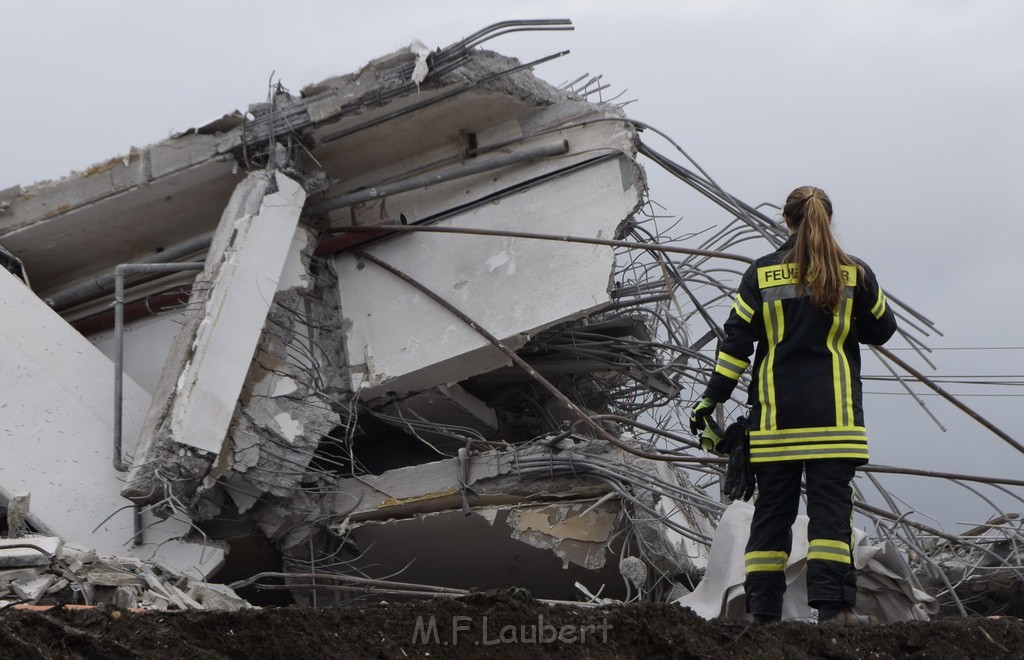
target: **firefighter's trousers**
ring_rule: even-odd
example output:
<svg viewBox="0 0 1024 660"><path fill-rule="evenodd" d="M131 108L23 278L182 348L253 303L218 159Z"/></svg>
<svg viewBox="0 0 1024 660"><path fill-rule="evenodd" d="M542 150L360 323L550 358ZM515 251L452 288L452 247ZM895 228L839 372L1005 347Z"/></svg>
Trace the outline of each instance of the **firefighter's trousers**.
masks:
<svg viewBox="0 0 1024 660"><path fill-rule="evenodd" d="M783 597L786 588L785 571L791 549L792 537L791 529L798 513L802 474L806 472L808 531L807 590L810 607L855 605L856 596L856 571L851 557L853 493L851 483L858 462L847 460L818 460L754 464L758 490L745 557L745 584L747 613L772 617L781 616Z"/></svg>

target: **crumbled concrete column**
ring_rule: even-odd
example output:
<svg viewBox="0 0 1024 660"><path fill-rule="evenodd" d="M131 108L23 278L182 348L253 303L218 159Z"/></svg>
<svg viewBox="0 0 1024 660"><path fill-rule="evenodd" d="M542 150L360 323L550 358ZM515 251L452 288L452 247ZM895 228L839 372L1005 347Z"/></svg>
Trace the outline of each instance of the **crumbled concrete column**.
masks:
<svg viewBox="0 0 1024 660"><path fill-rule="evenodd" d="M306 195L301 185L283 174L264 170L250 174L239 184L223 214L209 251L205 268L193 287L193 303L172 347L150 408L122 495L138 503L158 503L170 495L187 504L194 498L198 487L223 449L225 440L291 246Z"/></svg>
<svg viewBox="0 0 1024 660"><path fill-rule="evenodd" d="M292 242L292 249L246 379L230 431L230 442L210 476L217 479L231 470L234 486L227 491L241 508L245 503L236 498L239 475L251 488L243 489L253 495L267 493L285 497L300 485L320 440L338 424L338 413L332 409L332 401L324 392L326 384L338 369L340 359L330 350L340 342L329 335L339 323L333 276L315 280L310 274L309 263L315 247L315 235L300 226Z"/></svg>

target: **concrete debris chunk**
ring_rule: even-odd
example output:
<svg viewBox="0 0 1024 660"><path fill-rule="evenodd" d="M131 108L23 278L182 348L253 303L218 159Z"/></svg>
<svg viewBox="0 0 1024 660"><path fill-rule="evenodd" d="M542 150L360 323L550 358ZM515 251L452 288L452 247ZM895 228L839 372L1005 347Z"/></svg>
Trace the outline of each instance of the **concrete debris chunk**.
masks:
<svg viewBox="0 0 1024 660"><path fill-rule="evenodd" d="M249 602L241 598L231 589L225 585L210 583L194 583L189 588L187 595L207 609L225 611L234 611L253 607Z"/></svg>
<svg viewBox="0 0 1024 660"><path fill-rule="evenodd" d="M51 558L59 556L62 546L61 538L46 536L27 536L20 538L0 539L0 568L8 568L38 566L44 566L51 563Z"/></svg>
<svg viewBox="0 0 1024 660"><path fill-rule="evenodd" d="M54 604L67 603L112 605L124 609L215 610L236 610L251 606L225 585L210 584L190 577L167 562L160 559L148 562L132 557L101 557L91 550L71 545L64 547L67 556L62 556L60 540L52 537L28 537L21 539L0 539L0 554L10 564L34 562L42 555L45 564L0 569L0 595L7 598L6 604L25 603ZM15 544L30 542L45 547L55 559L51 565L48 556L37 552L33 555L24 553L25 548L9 547Z"/></svg>
<svg viewBox="0 0 1024 660"><path fill-rule="evenodd" d="M139 607L139 590L129 586L120 586L115 590L113 603L116 608L128 610Z"/></svg>
<svg viewBox="0 0 1024 660"><path fill-rule="evenodd" d="M0 584L33 577L40 575L47 570L47 566L30 567L0 570Z"/></svg>
<svg viewBox="0 0 1024 660"><path fill-rule="evenodd" d="M37 577L13 581L10 585L13 590L22 601L35 604L58 579L52 575L41 575Z"/></svg>

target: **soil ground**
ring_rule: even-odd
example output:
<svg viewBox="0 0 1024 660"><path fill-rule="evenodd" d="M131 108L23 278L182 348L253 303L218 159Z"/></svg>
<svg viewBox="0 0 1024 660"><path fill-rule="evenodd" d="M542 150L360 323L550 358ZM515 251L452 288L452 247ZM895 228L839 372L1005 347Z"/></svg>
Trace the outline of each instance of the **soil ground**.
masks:
<svg viewBox="0 0 1024 660"><path fill-rule="evenodd" d="M58 607L44 612L9 609L0 613L0 657L9 658L423 658L517 658L542 655L578 658L1024 658L1024 621L1014 617L976 618L865 626L815 625L791 622L755 627L736 622L704 621L688 610L667 604L637 604L589 609L562 606L554 607L506 593L479 593L457 600L443 599L326 609L289 607L231 612L128 612L110 608L72 609Z"/></svg>

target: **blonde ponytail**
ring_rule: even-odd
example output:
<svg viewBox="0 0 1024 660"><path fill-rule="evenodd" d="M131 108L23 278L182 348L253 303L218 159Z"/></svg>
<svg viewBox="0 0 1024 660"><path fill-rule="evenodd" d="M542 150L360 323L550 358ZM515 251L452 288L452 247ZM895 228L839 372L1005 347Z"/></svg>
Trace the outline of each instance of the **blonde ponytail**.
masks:
<svg viewBox="0 0 1024 660"><path fill-rule="evenodd" d="M841 249L831 230L832 203L823 190L809 185L795 189L787 198L783 212L796 234L796 243L786 258L786 262L795 262L797 279L810 297L812 304L829 313L836 313L844 296L846 284L840 266L856 266L859 277L863 278L863 269Z"/></svg>

